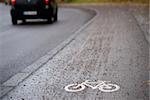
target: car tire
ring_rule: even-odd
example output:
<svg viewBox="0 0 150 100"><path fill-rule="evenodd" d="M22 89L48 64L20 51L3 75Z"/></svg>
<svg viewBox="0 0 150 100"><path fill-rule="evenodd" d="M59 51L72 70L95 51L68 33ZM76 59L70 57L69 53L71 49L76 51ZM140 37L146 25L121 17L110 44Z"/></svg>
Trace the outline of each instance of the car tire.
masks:
<svg viewBox="0 0 150 100"><path fill-rule="evenodd" d="M50 25L52 22L52 18L51 17L47 19L47 21Z"/></svg>
<svg viewBox="0 0 150 100"><path fill-rule="evenodd" d="M58 19L58 9L56 7L56 12L54 16L54 21L55 23Z"/></svg>
<svg viewBox="0 0 150 100"><path fill-rule="evenodd" d="M13 25L17 25L17 19L12 17L12 23Z"/></svg>
<svg viewBox="0 0 150 100"><path fill-rule="evenodd" d="M26 20L24 19L22 19L22 23L26 23Z"/></svg>

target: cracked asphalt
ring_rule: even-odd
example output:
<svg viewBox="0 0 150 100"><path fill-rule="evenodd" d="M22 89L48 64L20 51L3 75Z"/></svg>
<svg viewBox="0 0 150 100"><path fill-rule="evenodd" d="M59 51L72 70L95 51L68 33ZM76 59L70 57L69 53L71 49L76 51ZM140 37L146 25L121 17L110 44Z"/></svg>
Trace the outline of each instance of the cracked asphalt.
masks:
<svg viewBox="0 0 150 100"><path fill-rule="evenodd" d="M140 24L135 18L135 14L131 11L129 6L107 5L101 5L97 6L89 6L88 7L97 11L97 14L92 23L82 30L78 36L52 59L42 67L21 83L5 96L2 100L149 100L149 85L144 83L149 79L149 72L148 74L149 66L149 45L144 32L148 30L144 30L140 25ZM73 83L79 83L84 81L88 79L91 80L100 80L113 81L111 82L117 84L121 87L119 91L111 93L105 93L98 90L98 89L94 90L87 88L83 91L75 93L70 93L65 91L64 88L67 85ZM146 11L149 9L146 7ZM137 15L140 12L136 12ZM86 8L87 6L83 6ZM148 15L145 16L148 17Z"/></svg>

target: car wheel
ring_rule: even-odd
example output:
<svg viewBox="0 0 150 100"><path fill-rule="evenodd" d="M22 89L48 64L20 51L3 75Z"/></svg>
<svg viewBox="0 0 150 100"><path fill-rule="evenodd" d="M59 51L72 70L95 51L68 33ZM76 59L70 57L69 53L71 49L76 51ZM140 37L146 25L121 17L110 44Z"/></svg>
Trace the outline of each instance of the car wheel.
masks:
<svg viewBox="0 0 150 100"><path fill-rule="evenodd" d="M56 9L56 12L54 16L54 21L56 22L58 20L58 16L57 12L58 14L58 9Z"/></svg>
<svg viewBox="0 0 150 100"><path fill-rule="evenodd" d="M12 24L15 25L17 24L17 19L16 19L12 17Z"/></svg>
<svg viewBox="0 0 150 100"><path fill-rule="evenodd" d="M47 21L50 25L52 22L52 18L51 17L47 19Z"/></svg>
<svg viewBox="0 0 150 100"><path fill-rule="evenodd" d="M22 19L22 23L26 23L26 20L24 19Z"/></svg>

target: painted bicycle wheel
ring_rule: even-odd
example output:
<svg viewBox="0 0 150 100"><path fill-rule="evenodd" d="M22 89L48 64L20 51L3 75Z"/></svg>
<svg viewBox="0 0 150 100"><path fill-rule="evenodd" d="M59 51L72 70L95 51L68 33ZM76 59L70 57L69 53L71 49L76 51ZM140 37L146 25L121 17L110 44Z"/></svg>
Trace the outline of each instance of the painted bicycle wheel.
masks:
<svg viewBox="0 0 150 100"><path fill-rule="evenodd" d="M120 87L119 86L115 84L105 83L104 85L100 85L99 88L100 91L105 92L114 92L120 89Z"/></svg>
<svg viewBox="0 0 150 100"><path fill-rule="evenodd" d="M65 90L69 92L77 92L81 91L85 89L85 86L82 84L70 84L66 86L65 85Z"/></svg>

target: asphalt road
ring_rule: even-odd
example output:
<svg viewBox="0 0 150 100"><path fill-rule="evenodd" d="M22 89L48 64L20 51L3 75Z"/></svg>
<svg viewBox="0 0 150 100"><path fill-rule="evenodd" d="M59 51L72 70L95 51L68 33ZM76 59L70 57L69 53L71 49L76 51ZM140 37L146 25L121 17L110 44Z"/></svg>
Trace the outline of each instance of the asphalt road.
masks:
<svg viewBox="0 0 150 100"><path fill-rule="evenodd" d="M149 86L147 81L149 80L149 45L147 39L146 41L145 32L148 32L147 28L142 27L143 25L145 26L148 19L148 7L140 6L134 7L136 6L110 5L99 5L93 6L87 5L86 8L96 9L97 13L93 20L84 30L80 31L77 37L76 37L69 43L56 55L39 69L36 71L23 81L21 83L14 85L18 79L17 77L4 83L2 88L7 88L5 89L13 88L13 90L6 94L2 100L149 100ZM109 81L120 86L120 88L117 92L107 93L103 92L97 89L92 89L88 87L84 90L76 93L72 93L65 91L64 87L68 85L68 84L84 82L86 80L91 80L93 81L98 80ZM31 70L33 68L29 68L29 69L18 74L18 77L22 76ZM91 84L93 86L97 84Z"/></svg>
<svg viewBox="0 0 150 100"><path fill-rule="evenodd" d="M60 8L59 11L58 18L58 22L51 24L46 24L44 21L38 20L38 22L34 20L30 20L28 23L24 24L20 23L19 25L15 26L14 27L11 23L11 19L9 13L9 11L10 7L2 4L0 4L0 83L2 83L8 79L16 73L20 71L41 57L54 48L70 36L78 29L93 16L91 14L84 11L78 9L68 8Z"/></svg>

